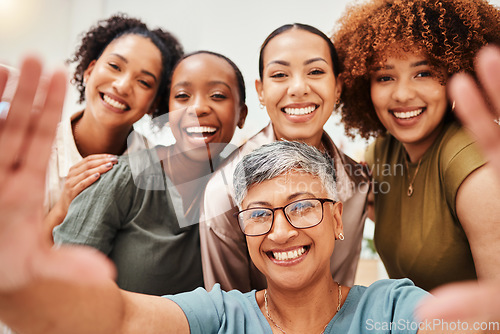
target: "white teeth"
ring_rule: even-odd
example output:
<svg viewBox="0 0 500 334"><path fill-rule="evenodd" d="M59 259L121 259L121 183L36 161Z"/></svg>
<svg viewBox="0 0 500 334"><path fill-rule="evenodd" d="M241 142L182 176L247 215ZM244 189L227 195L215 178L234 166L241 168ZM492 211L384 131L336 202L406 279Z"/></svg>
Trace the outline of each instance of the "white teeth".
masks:
<svg viewBox="0 0 500 334"><path fill-rule="evenodd" d="M404 112L398 112L394 111L393 113L396 118L401 119L409 119L415 117L419 115L423 112L424 109L422 108L416 110Z"/></svg>
<svg viewBox="0 0 500 334"><path fill-rule="evenodd" d="M103 96L103 100L107 103L113 107L119 109L124 110L128 107L126 105L115 100L111 98L105 94Z"/></svg>
<svg viewBox="0 0 500 334"><path fill-rule="evenodd" d="M308 114L312 112L316 109L316 106L308 106L310 107L302 108L284 108L284 110L287 114L294 115L304 115Z"/></svg>
<svg viewBox="0 0 500 334"><path fill-rule="evenodd" d="M197 127L188 127L186 128L186 132L189 134L196 134L211 133L215 133L217 129L218 128L206 126L199 126Z"/></svg>
<svg viewBox="0 0 500 334"><path fill-rule="evenodd" d="M293 251L285 252L273 252L273 257L278 260L281 261L283 261L292 260L297 258L304 254L306 250L305 247L300 247L302 248Z"/></svg>

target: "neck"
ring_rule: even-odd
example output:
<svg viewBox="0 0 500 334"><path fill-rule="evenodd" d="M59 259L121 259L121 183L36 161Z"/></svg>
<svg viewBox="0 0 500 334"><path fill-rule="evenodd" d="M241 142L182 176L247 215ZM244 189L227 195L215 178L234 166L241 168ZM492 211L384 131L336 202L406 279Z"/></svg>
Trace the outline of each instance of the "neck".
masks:
<svg viewBox="0 0 500 334"><path fill-rule="evenodd" d="M175 144L168 147L157 147L158 156L162 162L164 171L175 186L183 201L185 217L190 220L195 219L198 224L196 214L199 202L207 181L209 176L213 171L215 161L198 161L191 159L181 152L177 152L177 147Z"/></svg>
<svg viewBox="0 0 500 334"><path fill-rule="evenodd" d="M329 277L320 284L309 285L298 290L286 290L276 286L272 282L268 282L267 294L268 296L268 309L272 318L287 334L298 333L321 333L336 313L338 302L338 285L331 277L330 273ZM268 319L273 330L277 329L275 325ZM266 315L265 304L260 310Z"/></svg>
<svg viewBox="0 0 500 334"><path fill-rule="evenodd" d="M313 136L305 138L303 137L291 138L287 138L283 136L279 136L279 135L275 133L275 137L279 140L283 138L284 139L290 141L299 141L311 146L315 147L322 152L324 152L325 148L322 142L323 131L321 133L313 135Z"/></svg>
<svg viewBox="0 0 500 334"><path fill-rule="evenodd" d="M443 129L445 123L441 123L441 124L437 126L435 130L428 136L423 140L418 142L412 143L403 143L403 146L405 149L411 162L414 163L418 162L434 143L439 135Z"/></svg>
<svg viewBox="0 0 500 334"><path fill-rule="evenodd" d="M89 118L84 115L88 114L84 112L81 118L77 119L72 122L72 128L73 134L77 148L81 155L84 157L94 154L108 153L109 154L120 155L124 153L127 147L127 139L133 127L116 128L111 129L104 127L97 123L92 121L90 116Z"/></svg>

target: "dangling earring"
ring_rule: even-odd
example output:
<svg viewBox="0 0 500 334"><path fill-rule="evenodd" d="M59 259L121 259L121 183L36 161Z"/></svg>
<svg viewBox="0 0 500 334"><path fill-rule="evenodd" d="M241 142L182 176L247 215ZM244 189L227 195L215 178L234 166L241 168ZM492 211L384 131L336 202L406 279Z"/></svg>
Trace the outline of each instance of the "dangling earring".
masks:
<svg viewBox="0 0 500 334"><path fill-rule="evenodd" d="M339 232L338 240L339 240L343 241L345 238L342 232L340 234Z"/></svg>
<svg viewBox="0 0 500 334"><path fill-rule="evenodd" d="M260 109L264 109L265 106L261 103L259 103L259 107Z"/></svg>
<svg viewBox="0 0 500 334"><path fill-rule="evenodd" d="M456 100L453 100L451 108L451 111L454 111L455 109L455 104L456 106L455 101Z"/></svg>

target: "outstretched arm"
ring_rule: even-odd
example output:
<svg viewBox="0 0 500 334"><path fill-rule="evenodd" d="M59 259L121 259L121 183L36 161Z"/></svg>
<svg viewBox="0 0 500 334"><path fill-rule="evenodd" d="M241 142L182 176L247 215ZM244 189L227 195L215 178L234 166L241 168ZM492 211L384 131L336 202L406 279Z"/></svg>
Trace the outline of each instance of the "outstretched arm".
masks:
<svg viewBox="0 0 500 334"><path fill-rule="evenodd" d="M467 127L471 129L489 160L488 165L496 171L496 178L500 178L500 125L493 120L500 118L500 49L493 47L485 47L478 55L476 71L482 87L478 87L472 78L464 74L456 75L450 82L450 95L456 102L456 113ZM421 318L466 319L477 319L481 320L498 319L500 315L500 279L497 278L489 281L454 284L439 288L433 292L436 298L429 298L422 303L418 310L418 314Z"/></svg>
<svg viewBox="0 0 500 334"><path fill-rule="evenodd" d="M27 58L22 66L17 90L12 100L7 118L0 120L0 186L0 267L4 269L0 275L0 318L17 332L42 333L155 333L161 329L170 328L177 332L189 332L188 323L181 309L173 302L164 298L134 294L120 290L112 280L115 275L115 268L105 256L89 248L72 246L53 248L42 232L42 208L44 192L45 168L48 160L55 131L63 105L66 84L65 74L59 71L51 76L45 92L45 101L40 110L34 110L33 103L37 89L44 89L45 85L39 85L42 64L35 58ZM0 97L4 90L8 75L6 71L0 68Z"/></svg>

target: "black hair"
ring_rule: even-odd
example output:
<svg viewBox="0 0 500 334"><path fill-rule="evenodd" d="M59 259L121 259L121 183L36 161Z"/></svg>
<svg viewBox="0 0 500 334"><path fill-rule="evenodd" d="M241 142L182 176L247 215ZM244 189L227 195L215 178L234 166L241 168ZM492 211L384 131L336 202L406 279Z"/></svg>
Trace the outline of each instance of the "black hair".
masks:
<svg viewBox="0 0 500 334"><path fill-rule="evenodd" d="M337 52L335 47L331 40L322 32L318 29L312 26L306 24L296 23L291 24L287 24L279 27L272 32L265 40L261 46L259 56L259 74L261 81L263 76L263 70L264 66L263 61L263 54L266 47L271 40L275 37L287 31L295 28L296 29L304 30L314 34L322 38L328 45L332 62L333 70L336 79L340 71L340 66Z"/></svg>

